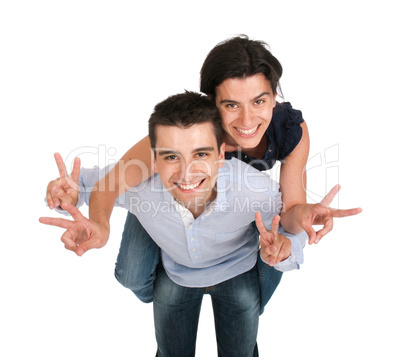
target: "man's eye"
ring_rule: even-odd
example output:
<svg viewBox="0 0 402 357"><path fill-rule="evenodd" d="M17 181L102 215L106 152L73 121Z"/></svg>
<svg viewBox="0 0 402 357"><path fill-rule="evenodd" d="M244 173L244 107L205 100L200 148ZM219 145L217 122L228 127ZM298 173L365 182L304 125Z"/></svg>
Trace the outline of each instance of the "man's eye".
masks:
<svg viewBox="0 0 402 357"><path fill-rule="evenodd" d="M176 160L177 158L177 156L175 155L169 155L165 157L165 160L172 161L172 160Z"/></svg>
<svg viewBox="0 0 402 357"><path fill-rule="evenodd" d="M264 100L261 99L256 101L255 102L256 105L260 105L264 103Z"/></svg>
<svg viewBox="0 0 402 357"><path fill-rule="evenodd" d="M207 157L208 155L208 153L197 153L197 156L200 157Z"/></svg>
<svg viewBox="0 0 402 357"><path fill-rule="evenodd" d="M232 103L228 103L227 105L226 103L226 107L230 109L234 109L238 107L237 104Z"/></svg>

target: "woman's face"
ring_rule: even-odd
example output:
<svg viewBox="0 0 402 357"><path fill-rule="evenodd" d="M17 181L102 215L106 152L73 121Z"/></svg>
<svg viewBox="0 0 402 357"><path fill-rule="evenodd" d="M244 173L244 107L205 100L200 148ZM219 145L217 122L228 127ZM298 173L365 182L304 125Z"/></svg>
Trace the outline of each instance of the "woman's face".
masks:
<svg viewBox="0 0 402 357"><path fill-rule="evenodd" d="M276 94L274 95L272 89L271 84L263 74L258 74L244 78L229 78L223 81L216 89L216 104L220 111L222 119L222 125L224 129L229 135L236 143L243 148L255 148L261 141L271 121L272 117L273 109L276 103Z"/></svg>

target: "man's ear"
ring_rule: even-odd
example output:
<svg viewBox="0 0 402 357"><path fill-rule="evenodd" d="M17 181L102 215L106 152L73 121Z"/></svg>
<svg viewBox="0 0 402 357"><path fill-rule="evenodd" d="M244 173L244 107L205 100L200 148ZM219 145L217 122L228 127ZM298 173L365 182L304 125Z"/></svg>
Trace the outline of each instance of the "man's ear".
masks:
<svg viewBox="0 0 402 357"><path fill-rule="evenodd" d="M225 160L225 145L224 141L221 145L219 153L219 166L220 168L224 166Z"/></svg>

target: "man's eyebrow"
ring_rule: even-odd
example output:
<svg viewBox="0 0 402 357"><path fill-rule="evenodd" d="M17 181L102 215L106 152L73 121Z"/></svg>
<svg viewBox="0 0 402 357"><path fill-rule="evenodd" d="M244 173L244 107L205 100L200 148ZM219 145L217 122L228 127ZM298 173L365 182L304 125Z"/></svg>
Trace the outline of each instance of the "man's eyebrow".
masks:
<svg viewBox="0 0 402 357"><path fill-rule="evenodd" d="M226 99L224 99L220 101L220 104L229 103L239 104L238 103L238 102L234 100ZM266 95L270 95L270 92L262 92L262 93L258 95L254 98L251 100L254 101L259 99L263 96Z"/></svg>
<svg viewBox="0 0 402 357"><path fill-rule="evenodd" d="M214 151L214 147L199 147L201 148L197 148L192 151L192 153L200 152L204 152L206 151L210 152Z"/></svg>
<svg viewBox="0 0 402 357"><path fill-rule="evenodd" d="M156 151L159 156L170 155L179 155L179 152L172 150L170 150L156 149Z"/></svg>
<svg viewBox="0 0 402 357"><path fill-rule="evenodd" d="M156 149L158 156L172 155L176 155L180 156L181 155L180 152L173 150ZM193 150L192 149L192 153L203 152L208 151L206 152L211 152L215 150L214 147L209 147L200 147Z"/></svg>

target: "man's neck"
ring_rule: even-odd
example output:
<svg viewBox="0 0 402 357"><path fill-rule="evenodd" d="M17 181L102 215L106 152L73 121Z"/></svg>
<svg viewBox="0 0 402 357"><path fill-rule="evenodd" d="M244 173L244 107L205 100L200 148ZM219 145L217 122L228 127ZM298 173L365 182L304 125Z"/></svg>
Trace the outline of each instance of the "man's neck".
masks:
<svg viewBox="0 0 402 357"><path fill-rule="evenodd" d="M208 200L201 203L193 204L187 204L176 200L177 203L181 206L187 209L193 215L194 219L196 219L216 200L217 194L216 189L214 189L212 195Z"/></svg>

